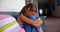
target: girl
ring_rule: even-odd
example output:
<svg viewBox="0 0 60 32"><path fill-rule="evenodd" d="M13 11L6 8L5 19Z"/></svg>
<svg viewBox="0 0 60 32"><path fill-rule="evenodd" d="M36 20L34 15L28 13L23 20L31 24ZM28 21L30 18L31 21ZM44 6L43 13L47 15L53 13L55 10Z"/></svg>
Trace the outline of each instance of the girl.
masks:
<svg viewBox="0 0 60 32"><path fill-rule="evenodd" d="M35 28L37 32L42 32L42 30L40 25L42 24L42 20L40 18L34 16L36 14L36 11L33 10L31 9L31 10L29 10L29 7L32 7L32 4L28 4L27 6L23 7L22 11L18 14L18 19L22 20L23 23L23 26L26 32L32 32L32 29ZM33 17L36 19L32 20ZM31 16L32 14L33 16ZM31 17L30 16L31 16Z"/></svg>

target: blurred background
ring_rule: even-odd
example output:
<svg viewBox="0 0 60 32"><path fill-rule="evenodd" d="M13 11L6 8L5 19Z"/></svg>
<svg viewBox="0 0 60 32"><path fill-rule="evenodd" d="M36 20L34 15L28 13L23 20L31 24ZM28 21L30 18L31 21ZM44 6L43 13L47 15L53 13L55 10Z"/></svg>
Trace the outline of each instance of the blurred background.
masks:
<svg viewBox="0 0 60 32"><path fill-rule="evenodd" d="M37 0L38 4L38 10L43 12L40 13L42 13L41 16L46 16L46 18L44 19L46 30L48 32L60 32L60 0ZM26 3L26 0L0 0L0 13L4 13L16 16L18 13L19 12L20 12L24 5L25 7ZM16 13L16 14L15 15L15 13Z"/></svg>

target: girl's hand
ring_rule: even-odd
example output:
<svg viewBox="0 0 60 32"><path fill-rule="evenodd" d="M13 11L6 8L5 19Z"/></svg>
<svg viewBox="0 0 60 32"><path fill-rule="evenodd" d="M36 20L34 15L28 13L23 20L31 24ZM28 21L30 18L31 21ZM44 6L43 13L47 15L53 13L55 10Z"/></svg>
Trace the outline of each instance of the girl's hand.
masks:
<svg viewBox="0 0 60 32"><path fill-rule="evenodd" d="M33 26L38 26L42 24L43 23L41 19L39 17L37 20L33 21Z"/></svg>
<svg viewBox="0 0 60 32"><path fill-rule="evenodd" d="M39 22L40 26L43 22L40 18L40 16L37 20L37 22Z"/></svg>

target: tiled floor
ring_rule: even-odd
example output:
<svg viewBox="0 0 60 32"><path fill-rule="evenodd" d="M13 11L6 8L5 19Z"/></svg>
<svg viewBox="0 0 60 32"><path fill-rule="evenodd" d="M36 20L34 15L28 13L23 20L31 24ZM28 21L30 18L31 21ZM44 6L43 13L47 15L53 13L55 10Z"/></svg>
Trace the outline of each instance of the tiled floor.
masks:
<svg viewBox="0 0 60 32"><path fill-rule="evenodd" d="M60 32L60 18L54 17L50 17L46 18L44 22L45 22L46 27L46 31L49 32Z"/></svg>

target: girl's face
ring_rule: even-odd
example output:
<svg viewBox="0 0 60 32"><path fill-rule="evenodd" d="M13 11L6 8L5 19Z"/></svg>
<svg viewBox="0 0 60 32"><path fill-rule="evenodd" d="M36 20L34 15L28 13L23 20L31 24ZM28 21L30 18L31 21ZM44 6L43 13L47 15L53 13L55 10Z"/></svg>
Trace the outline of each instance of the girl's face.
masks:
<svg viewBox="0 0 60 32"><path fill-rule="evenodd" d="M27 8L26 10L26 14L27 16L31 15L35 15L37 13L35 11L31 10L29 11Z"/></svg>

